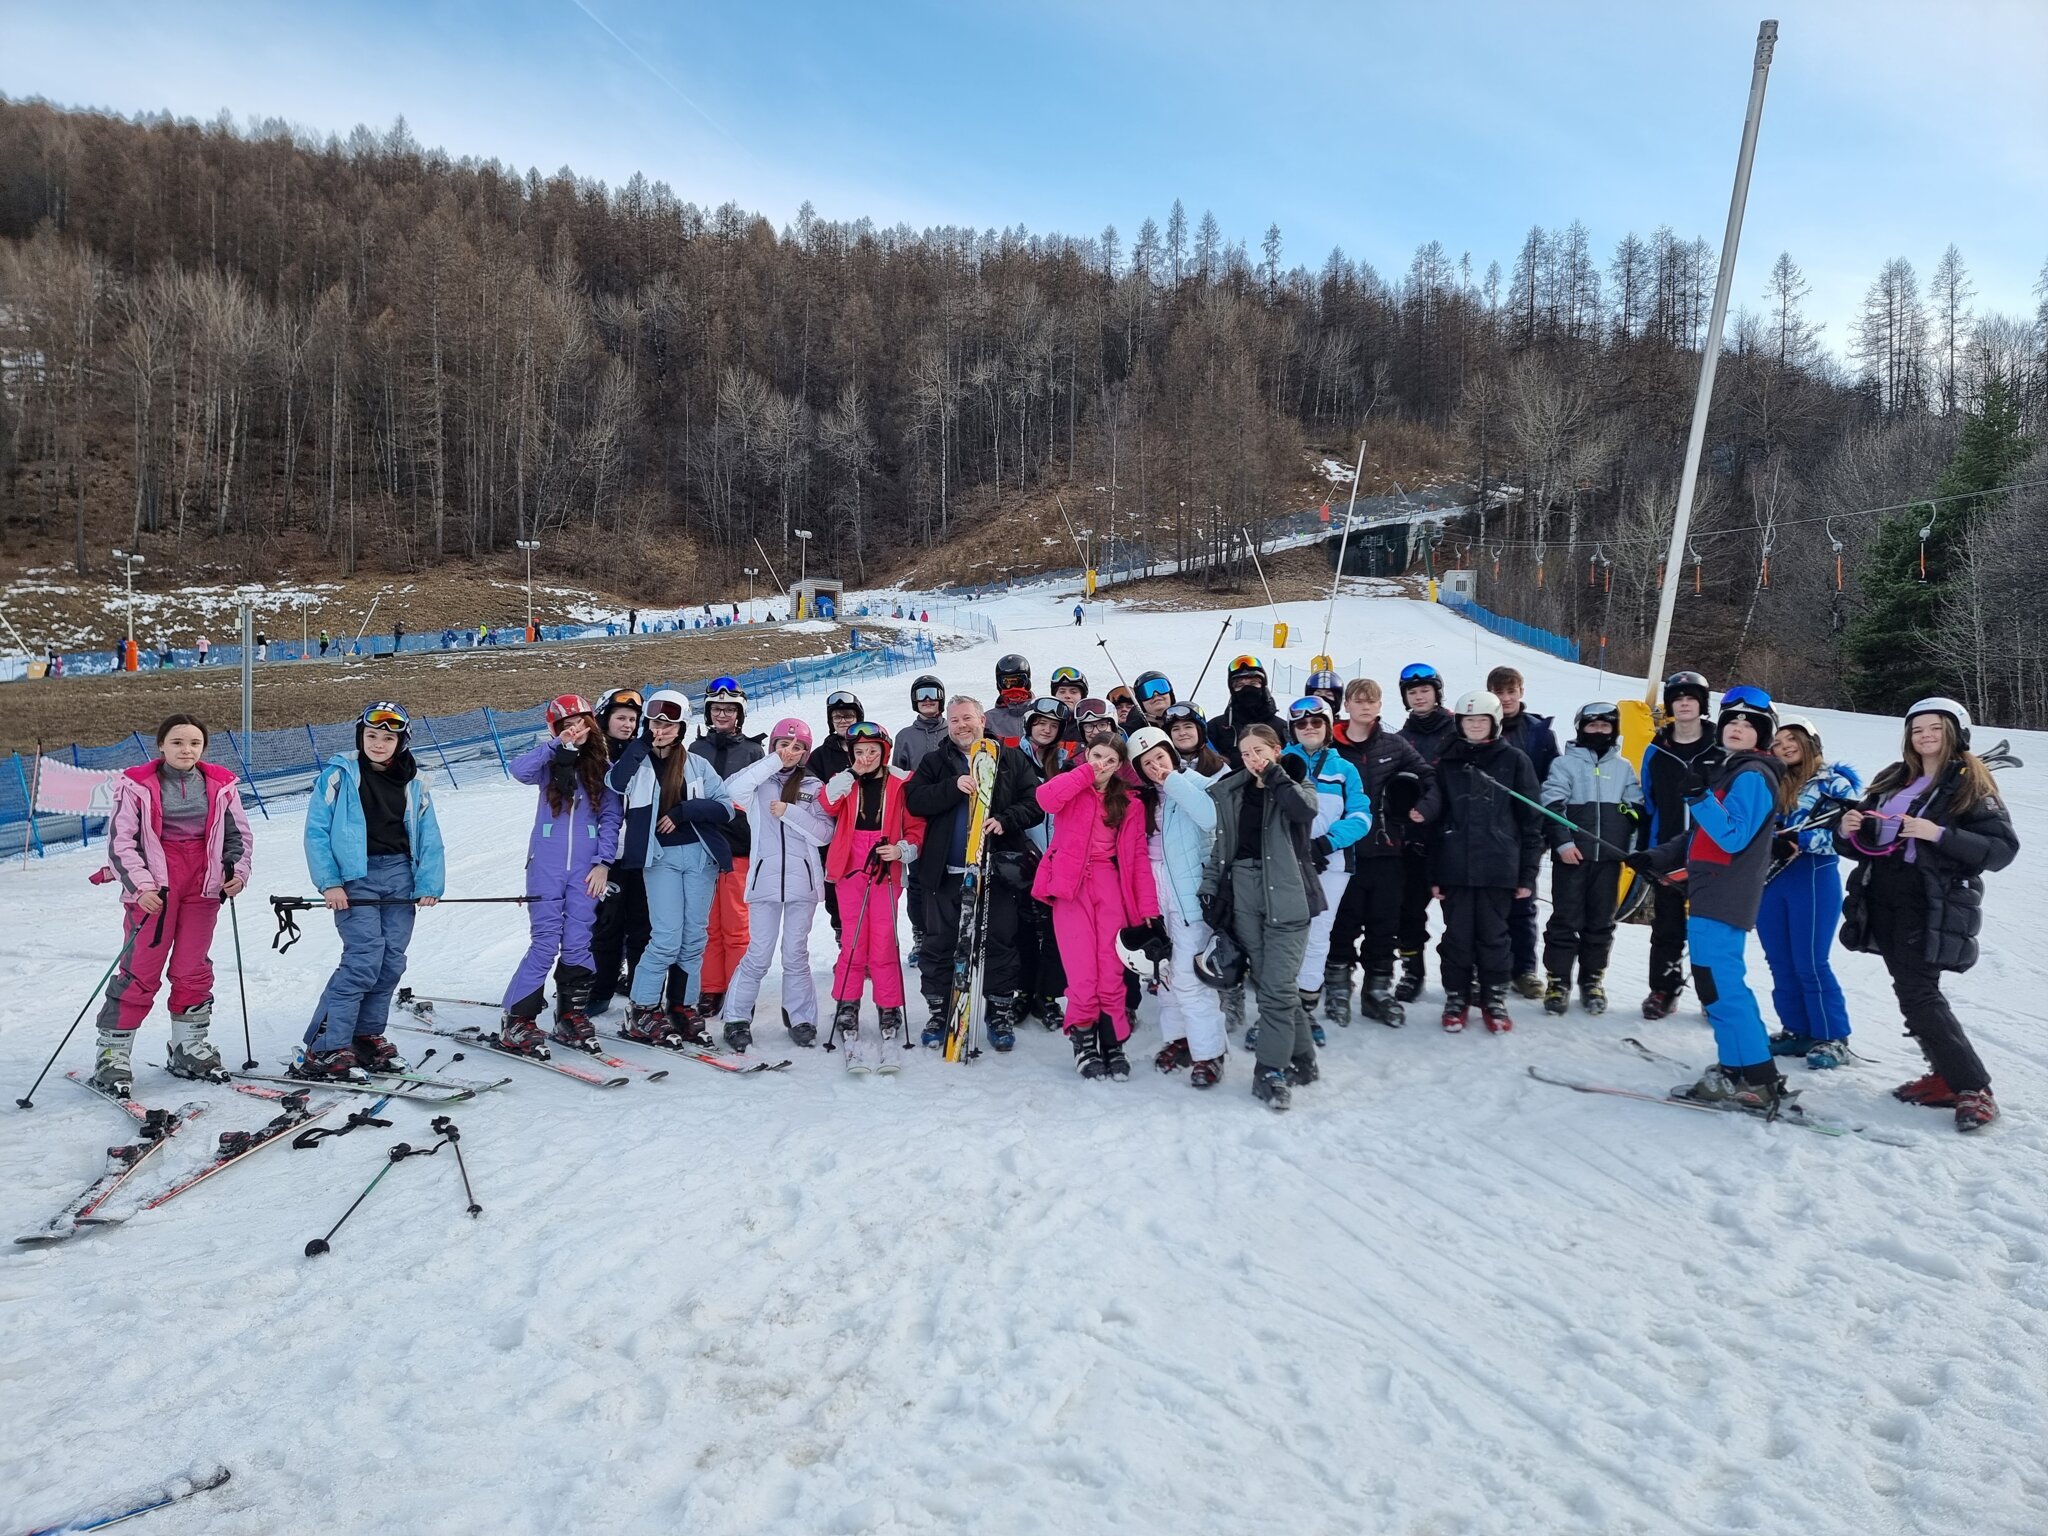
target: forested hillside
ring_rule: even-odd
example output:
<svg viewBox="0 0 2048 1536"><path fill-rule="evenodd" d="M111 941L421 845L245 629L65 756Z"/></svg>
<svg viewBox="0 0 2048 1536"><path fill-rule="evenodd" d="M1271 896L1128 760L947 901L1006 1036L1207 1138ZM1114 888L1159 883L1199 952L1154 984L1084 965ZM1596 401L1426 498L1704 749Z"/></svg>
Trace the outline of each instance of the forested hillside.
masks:
<svg viewBox="0 0 2048 1536"><path fill-rule="evenodd" d="M1716 263L1711 244L1664 227L1599 253L1581 224L1536 229L1501 261L1424 244L1404 272L1383 274L1336 251L1303 264L1274 226L1253 250L1181 207L1088 237L822 222L807 207L784 229L732 205L708 210L639 175L618 189L422 148L403 127L320 140L285 126L134 120L0 100L0 512L11 549L61 544L82 573L106 564L105 536L141 542L155 560L413 570L545 539L571 573L628 590L700 590L736 581L759 541L779 564L797 527L816 531L812 555L858 582L1053 486L1098 535L1196 555L1298 503L1305 445L1348 457L1359 436L1438 460L1486 510L1435 556L1474 564L1490 606L1607 646L1611 667L1639 666L1660 572ZM1884 706L1925 675L2016 722L2048 719L2048 634L2039 615L2048 488L1980 494L2048 477L2048 273L2035 315L1978 314L1961 250L1930 230L1926 285L1904 253L1883 258L1852 336L1825 335L1806 313L1796 255L1778 256L1766 291L1739 292L1720 377L1676 653L1719 674L1740 671L1805 700ZM1910 667L1880 653L1905 623Z"/></svg>

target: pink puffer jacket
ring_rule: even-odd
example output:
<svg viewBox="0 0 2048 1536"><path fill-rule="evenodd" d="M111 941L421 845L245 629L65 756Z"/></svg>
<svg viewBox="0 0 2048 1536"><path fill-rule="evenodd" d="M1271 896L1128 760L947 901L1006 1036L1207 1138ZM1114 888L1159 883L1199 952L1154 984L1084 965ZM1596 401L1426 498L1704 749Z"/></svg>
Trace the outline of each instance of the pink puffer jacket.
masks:
<svg viewBox="0 0 2048 1536"><path fill-rule="evenodd" d="M1085 877L1095 828L1103 824L1102 801L1094 787L1094 770L1085 760L1041 785L1035 792L1040 806L1054 818L1052 839L1033 882L1032 895L1047 902L1077 894ZM1115 865L1124 906L1123 925L1135 924L1161 915L1148 849L1143 808L1135 794L1116 833Z"/></svg>
<svg viewBox="0 0 2048 1536"><path fill-rule="evenodd" d="M132 902L143 892L164 889L169 879L162 841L162 790L156 760L124 771L113 783L113 809L108 828L108 866L100 878L110 873L121 881L123 902ZM232 874L246 882L251 869L252 835L241 801L236 776L227 769L202 761L198 766L211 792L206 828L206 872L201 896L219 898L227 877L225 851L230 821L238 833L239 847Z"/></svg>

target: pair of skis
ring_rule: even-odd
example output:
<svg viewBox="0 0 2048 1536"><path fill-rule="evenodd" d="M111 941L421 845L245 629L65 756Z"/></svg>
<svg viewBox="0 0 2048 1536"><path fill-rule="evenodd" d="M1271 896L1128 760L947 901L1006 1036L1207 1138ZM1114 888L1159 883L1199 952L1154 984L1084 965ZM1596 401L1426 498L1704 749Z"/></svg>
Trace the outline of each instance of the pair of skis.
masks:
<svg viewBox="0 0 2048 1536"><path fill-rule="evenodd" d="M1911 1148L1920 1144L1915 1141L1882 1133L1864 1125L1815 1116L1795 1101L1771 1113L1735 1104L1711 1104L1669 1093L1661 1093L1553 1075L1532 1064L1526 1070L1531 1079L1583 1094L1619 1097L1691 1111L1713 1114L1738 1113L1770 1123L1787 1125L1832 1137L1856 1136L1882 1145ZM1670 1061L1634 1042L1628 1042L1647 1059Z"/></svg>
<svg viewBox="0 0 2048 1536"><path fill-rule="evenodd" d="M15 1237L17 1245L64 1242L90 1226L119 1221L98 1214L123 1186L190 1121L205 1112L205 1104L191 1101L176 1110L149 1109L132 1098L120 1098L101 1089L76 1070L66 1074L68 1079L117 1107L137 1124L137 1140L107 1149L107 1167L97 1179L40 1227Z"/></svg>
<svg viewBox="0 0 2048 1536"><path fill-rule="evenodd" d="M967 752L967 771L974 788L967 806L968 817L959 923L957 931L947 1025L942 1044L943 1058L950 1063L971 1060L981 1055L973 1043L974 983L986 934L988 872L990 848L986 832L998 767L999 743L985 738L974 742Z"/></svg>
<svg viewBox="0 0 2048 1536"><path fill-rule="evenodd" d="M436 1004L484 1008L496 1011L497 1005L474 1000L423 996L401 987L395 1001L418 1022L398 1026L414 1032L437 1035L514 1059L600 1089L624 1086L634 1074L653 1082L667 1078L667 1068L651 1068L607 1052L595 1042L579 1050L610 1070L611 1076L571 1061L537 1057L505 1047L497 1035L478 1026L453 1027L438 1022ZM652 1042L634 1041L618 1036L627 1043L685 1056L731 1074L743 1075L788 1069L790 1061L738 1064L699 1045L667 1046Z"/></svg>

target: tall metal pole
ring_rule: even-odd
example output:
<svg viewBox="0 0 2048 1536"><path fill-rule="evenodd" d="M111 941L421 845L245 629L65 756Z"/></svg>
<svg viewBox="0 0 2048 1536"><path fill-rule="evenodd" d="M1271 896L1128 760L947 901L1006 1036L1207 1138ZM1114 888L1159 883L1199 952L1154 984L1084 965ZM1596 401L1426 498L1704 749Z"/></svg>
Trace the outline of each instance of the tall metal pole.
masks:
<svg viewBox="0 0 2048 1536"><path fill-rule="evenodd" d="M1778 34L1778 22L1765 19L1760 25L1755 48L1752 79L1729 214L1720 253L1716 290L1702 354L1699 380L1664 573L1646 683L1646 700L1654 710L1661 699L1660 684L1672 623L1725 320L1770 66Z"/></svg>
<svg viewBox="0 0 2048 1536"><path fill-rule="evenodd" d="M1326 613L1326 619L1319 654L1327 655L1335 602L1344 572L1344 563L1362 471L1367 443L1362 439L1359 449L1352 490L1348 504L1338 560Z"/></svg>
<svg viewBox="0 0 2048 1536"><path fill-rule="evenodd" d="M253 708L253 608L246 594L240 604L240 658L242 750L246 753L252 728Z"/></svg>

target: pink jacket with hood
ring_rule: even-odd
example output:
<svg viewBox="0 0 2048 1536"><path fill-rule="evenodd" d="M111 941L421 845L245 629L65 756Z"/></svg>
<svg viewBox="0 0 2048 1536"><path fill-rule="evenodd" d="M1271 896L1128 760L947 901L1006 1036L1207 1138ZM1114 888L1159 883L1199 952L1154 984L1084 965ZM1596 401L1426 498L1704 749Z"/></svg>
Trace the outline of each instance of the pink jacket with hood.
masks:
<svg viewBox="0 0 2048 1536"><path fill-rule="evenodd" d="M1038 803L1054 817L1051 844L1040 862L1031 893L1037 900L1048 901L1077 895L1085 877L1094 828L1103 824L1102 799L1094 790L1094 769L1084 760L1037 788ZM1134 790L1126 814L1116 832L1115 865L1124 906L1123 927L1161 915L1149 854L1143 807Z"/></svg>
<svg viewBox="0 0 2048 1536"><path fill-rule="evenodd" d="M162 838L162 789L157 760L127 770L113 782L113 808L108 827L108 864L94 879L119 878L124 902L133 902L144 892L165 889L169 878ZM246 882L251 870L252 833L240 799L237 777L229 770L202 760L197 766L210 792L205 838L206 856L202 897L219 899L228 875L225 869L225 847L230 818L239 835L239 851L232 873Z"/></svg>

